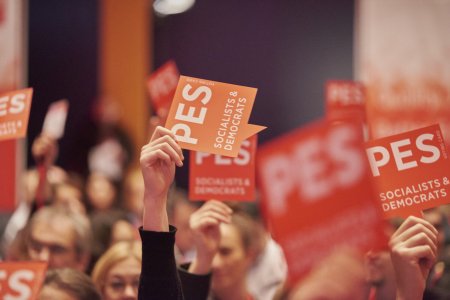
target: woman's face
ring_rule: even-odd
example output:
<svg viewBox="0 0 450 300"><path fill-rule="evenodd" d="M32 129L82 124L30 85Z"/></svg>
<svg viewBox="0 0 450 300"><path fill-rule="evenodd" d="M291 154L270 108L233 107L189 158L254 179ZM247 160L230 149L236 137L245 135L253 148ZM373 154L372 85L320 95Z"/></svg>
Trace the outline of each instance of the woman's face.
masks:
<svg viewBox="0 0 450 300"><path fill-rule="evenodd" d="M126 259L121 261L115 265L111 268L106 276L105 281L104 287L102 291L102 295L104 300L133 300L137 299L140 272L141 270L141 264L135 257L130 257Z"/></svg>
<svg viewBox="0 0 450 300"><path fill-rule="evenodd" d="M251 259L244 247L239 230L233 225L221 224L220 228L221 234L221 239L218 252L214 258L212 266L212 270L213 274L212 279L212 289L215 294L221 294L226 293L227 290L232 289L245 282L246 274L251 262Z"/></svg>

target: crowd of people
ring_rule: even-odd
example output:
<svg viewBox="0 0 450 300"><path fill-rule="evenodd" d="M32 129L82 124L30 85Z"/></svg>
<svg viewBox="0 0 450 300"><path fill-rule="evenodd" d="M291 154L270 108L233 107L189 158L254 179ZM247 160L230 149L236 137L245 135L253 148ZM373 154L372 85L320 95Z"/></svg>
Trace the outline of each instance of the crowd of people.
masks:
<svg viewBox="0 0 450 300"><path fill-rule="evenodd" d="M85 178L54 165L59 151L57 142L42 134L33 142L32 151L37 167L27 171L23 178L23 184L26 195L3 229L1 259L7 261L48 261L48 270L38 299L199 299L235 300L298 299L382 299L387 300L450 299L449 213L443 207L424 212L423 218L410 217L405 220L392 220L386 230L391 239L385 251L362 253L350 248L337 248L300 282L292 283L287 280L288 268L281 248L274 240L257 211L257 203L246 204L211 200L203 202L189 202L186 192L176 186L175 177L176 168L183 166L184 154L171 131L161 126L156 126L148 144L143 146L140 155L140 168L121 172L122 177L112 177L95 169Z"/></svg>

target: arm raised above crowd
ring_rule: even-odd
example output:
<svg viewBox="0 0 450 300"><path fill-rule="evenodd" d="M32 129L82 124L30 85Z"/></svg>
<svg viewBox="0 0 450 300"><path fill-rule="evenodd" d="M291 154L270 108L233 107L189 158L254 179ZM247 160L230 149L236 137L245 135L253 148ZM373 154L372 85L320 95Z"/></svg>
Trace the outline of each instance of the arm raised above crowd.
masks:
<svg viewBox="0 0 450 300"><path fill-rule="evenodd" d="M422 219L410 215L395 232L392 236L390 240L391 257L395 272L397 285L397 300L409 300L422 299L428 275L436 259L437 251L437 230L428 222Z"/></svg>
<svg viewBox="0 0 450 300"><path fill-rule="evenodd" d="M169 188L174 179L175 171L175 165L182 166L183 155L181 149L176 142L173 135L168 129L158 126L155 130L149 143L142 148L140 162L145 185L144 200L143 227L140 231L142 243L142 266L139 286L138 299L146 300L155 299L180 300L184 299L181 285L177 270L174 253L175 234L176 230L174 227L169 227L166 207Z"/></svg>
<svg viewBox="0 0 450 300"><path fill-rule="evenodd" d="M164 127L158 126L155 130L148 144L142 147L140 161L145 187L144 200L143 229L151 231L168 231L169 227L166 207L169 189L174 179L175 171L175 166L182 166L184 157L181 149L177 143L172 132Z"/></svg>

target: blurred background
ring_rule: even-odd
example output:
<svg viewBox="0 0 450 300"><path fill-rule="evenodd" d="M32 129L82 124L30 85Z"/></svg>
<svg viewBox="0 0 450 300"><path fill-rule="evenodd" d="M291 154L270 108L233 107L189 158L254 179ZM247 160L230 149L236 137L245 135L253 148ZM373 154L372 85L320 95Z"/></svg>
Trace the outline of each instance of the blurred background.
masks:
<svg viewBox="0 0 450 300"><path fill-rule="evenodd" d="M120 1L114 0L95 1L91 0L68 1L48 0L29 0L28 86L35 87L27 140L31 141L40 133L48 104L62 98L69 98L70 106L65 135L61 141L58 165L85 174L86 157L92 134L92 122L95 104L102 99L119 107L118 123L130 136L136 153L145 142L147 121L151 108L145 85L146 76L171 58L176 61L180 74L259 88L250 123L268 126L259 136L260 143L323 116L324 83L328 79L353 79L353 39L354 1L278 1L274 0L260 1L216 1L198 0L184 13L163 15L154 11L151 0ZM184 172L179 172L180 184L186 185ZM28 165L33 163L28 146Z"/></svg>

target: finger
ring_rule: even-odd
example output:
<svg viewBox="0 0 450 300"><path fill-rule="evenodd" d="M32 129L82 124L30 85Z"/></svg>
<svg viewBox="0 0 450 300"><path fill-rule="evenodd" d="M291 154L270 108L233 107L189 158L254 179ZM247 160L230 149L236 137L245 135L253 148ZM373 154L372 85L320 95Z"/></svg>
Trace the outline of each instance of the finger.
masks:
<svg viewBox="0 0 450 300"><path fill-rule="evenodd" d="M207 218L211 218L211 217L221 222L229 224L231 222L231 218L229 215L220 213L221 212L210 211L206 211L208 212L204 212L200 215L199 216L199 220L200 222L205 219Z"/></svg>
<svg viewBox="0 0 450 300"><path fill-rule="evenodd" d="M175 139L170 136L166 135L162 137L161 137L154 141L149 144L151 145L155 145L159 143L163 143L165 142L170 144L177 152L182 159L184 159L183 153L181 148Z"/></svg>
<svg viewBox="0 0 450 300"><path fill-rule="evenodd" d="M215 200L210 200L206 202L205 203L201 208L201 209L218 211L228 214L232 214L233 211L229 206L222 202Z"/></svg>
<svg viewBox="0 0 450 300"><path fill-rule="evenodd" d="M146 145L144 145L143 149L150 149L160 144L168 143L178 154L180 156L181 160L184 160L184 156L181 148L179 145L172 137L166 135L161 137L160 137L153 141L152 141Z"/></svg>
<svg viewBox="0 0 450 300"><path fill-rule="evenodd" d="M168 143L162 143L156 145L152 147L148 147L144 149L143 150L144 153L153 151L160 150L166 153L177 165L177 166L182 167L183 163L177 151Z"/></svg>
<svg viewBox="0 0 450 300"><path fill-rule="evenodd" d="M140 162L142 166L147 167L151 166L159 160L169 165L174 162L173 161L169 155L165 152L159 149L154 151L143 153L142 152L141 157Z"/></svg>
<svg viewBox="0 0 450 300"><path fill-rule="evenodd" d="M400 226L393 235L393 236L398 235L402 233L417 224L421 224L436 234L438 233L435 227L425 220L414 216L409 216Z"/></svg>
<svg viewBox="0 0 450 300"><path fill-rule="evenodd" d="M417 223L410 227L408 228L402 232L392 237L391 240L393 243L397 243L401 241L405 241L413 237L414 236L422 233L428 236L433 242L433 243L437 243L437 232L433 231L428 227L421 223Z"/></svg>
<svg viewBox="0 0 450 300"><path fill-rule="evenodd" d="M151 141L152 141L161 137L165 135L167 135L171 137L175 140L176 140L176 138L173 132L166 128L161 126L157 126L152 136Z"/></svg>
<svg viewBox="0 0 450 300"><path fill-rule="evenodd" d="M407 248L412 248L422 246L429 246L432 250L435 255L436 255L437 251L437 247L436 243L431 240L427 235L423 233L420 233L410 238L403 243Z"/></svg>
<svg viewBox="0 0 450 300"><path fill-rule="evenodd" d="M412 247L414 248L403 249L403 250L400 255L406 257L410 259L427 259L433 262L436 260L436 256L431 248L427 245L421 245L423 246Z"/></svg>
<svg viewBox="0 0 450 300"><path fill-rule="evenodd" d="M215 218L210 216L205 216L207 217L202 218L198 225L199 225L198 229L205 229L212 226L217 226L217 228L220 224L220 220L219 220Z"/></svg>

